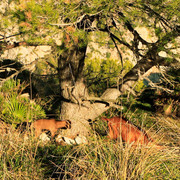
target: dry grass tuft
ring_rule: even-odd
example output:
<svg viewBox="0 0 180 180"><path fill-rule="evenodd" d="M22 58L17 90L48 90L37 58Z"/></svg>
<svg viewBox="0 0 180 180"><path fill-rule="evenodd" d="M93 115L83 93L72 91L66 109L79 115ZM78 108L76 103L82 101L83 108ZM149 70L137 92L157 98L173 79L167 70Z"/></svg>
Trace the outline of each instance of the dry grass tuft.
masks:
<svg viewBox="0 0 180 180"><path fill-rule="evenodd" d="M139 146L135 149L133 145L124 144L121 142L106 141L100 137L94 136L94 138L89 146L84 145L76 147L76 150L74 150L68 154L66 159L62 165L58 168L57 173L64 173L64 179L123 179L121 180L130 179L148 179L152 177L155 179L177 179L180 175L177 171L178 167L178 154L176 148L165 149L161 150L157 150L156 146L146 147L148 146Z"/></svg>
<svg viewBox="0 0 180 180"><path fill-rule="evenodd" d="M13 179L17 180L24 179L42 179L43 176L41 167L41 163L36 159L36 155L38 144L33 138L24 138L24 135L19 133L19 132L10 127L7 132L7 133L2 134L0 138L0 179Z"/></svg>

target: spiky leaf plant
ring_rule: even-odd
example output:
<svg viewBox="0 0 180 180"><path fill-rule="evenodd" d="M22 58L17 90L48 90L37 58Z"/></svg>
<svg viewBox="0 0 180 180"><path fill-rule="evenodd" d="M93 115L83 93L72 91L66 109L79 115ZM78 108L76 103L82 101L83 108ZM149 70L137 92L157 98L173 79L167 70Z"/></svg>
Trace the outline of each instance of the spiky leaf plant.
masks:
<svg viewBox="0 0 180 180"><path fill-rule="evenodd" d="M0 115L2 119L6 122L14 125L18 124L22 122L28 121L28 122L33 120L34 119L42 118L46 117L45 112L41 106L35 103L35 101L32 101L28 98L21 96L21 94L25 88L27 86L23 83L22 85L20 82L21 81L17 81L10 79L12 80L9 80L2 86L0 90L1 92L0 100L2 105L1 107L1 111Z"/></svg>
<svg viewBox="0 0 180 180"><path fill-rule="evenodd" d="M14 96L8 96L5 100L3 104L3 109L2 114L3 114L5 118L8 123L12 123L14 124L22 122L25 120L27 112L28 111L27 106L19 101L16 96L12 95Z"/></svg>

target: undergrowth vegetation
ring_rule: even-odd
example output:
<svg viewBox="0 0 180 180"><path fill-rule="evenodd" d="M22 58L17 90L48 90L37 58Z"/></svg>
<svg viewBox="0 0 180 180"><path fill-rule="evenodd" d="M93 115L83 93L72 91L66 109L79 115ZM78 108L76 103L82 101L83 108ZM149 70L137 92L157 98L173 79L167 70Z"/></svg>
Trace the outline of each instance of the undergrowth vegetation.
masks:
<svg viewBox="0 0 180 180"><path fill-rule="evenodd" d="M38 143L31 138L27 139L23 138L22 134L20 134L12 128L10 128L7 134L5 133L1 135L0 140L0 179L14 179L18 180L23 179L42 179L43 177L43 169L41 166L41 158L37 156Z"/></svg>
<svg viewBox="0 0 180 180"><path fill-rule="evenodd" d="M87 145L69 145L63 146L56 144L54 140L43 144L39 139L34 138L31 131L27 130L21 133L15 128L18 123L23 122L27 120L31 121L34 119L42 118L46 116L45 112L40 104L38 104L38 100L33 101L26 97L21 96L26 85L14 80L8 80L1 88L0 96L1 108L0 118L8 124L4 131L0 128L1 135L0 138L0 179L30 180L35 179L39 180L50 179L108 179L112 180L116 179L120 180L149 179L180 179L180 174L179 167L180 163L179 156L179 147L180 143L179 134L180 123L178 118L173 115L169 116L165 116L161 113L159 116L156 112L155 103L155 95L150 90L145 102L142 97L138 98L122 96L118 99L117 104L123 106L122 111L112 107L101 115L108 118L115 116L122 116L126 118L134 124L145 130L154 140L154 145L148 147L140 145L136 148L131 144L126 144L120 141L111 141L106 138L108 131L107 122L101 120L99 116L92 124L91 133L88 139L89 141ZM158 150L156 145L160 145L165 148ZM98 88L97 93L102 92ZM112 83L116 83L112 78ZM108 85L105 81L104 84Z"/></svg>
<svg viewBox="0 0 180 180"><path fill-rule="evenodd" d="M135 124L146 130L149 135L155 140L154 145L149 147L140 145L136 149L131 145L125 144L120 141L119 142L107 140L106 136L108 131L106 122L102 121L100 117L92 124L92 127L88 145L77 145L73 146L69 145L65 146L58 145L53 141L44 144L39 140L34 138L28 130L22 133L10 126L8 132L3 134L0 138L0 179L41 179L39 180L48 179L117 179L121 180L130 179L180 179L179 164L179 124L178 120L171 117L158 116L151 112L137 108L135 109L130 105L122 114ZM108 117L117 116L121 116L121 112L117 111L118 110L113 108L102 115ZM161 150L156 149L156 143L165 147Z"/></svg>
<svg viewBox="0 0 180 180"><path fill-rule="evenodd" d="M11 79L7 81L6 81L0 89L0 103L2 104L0 108L0 118L4 121L8 123L12 124L15 126L20 123L25 122L30 122L34 119L36 119L46 117L45 111L44 111L42 107L33 100L33 101L28 97L24 96L22 92L26 87L27 85L24 83L20 83L19 79L18 81Z"/></svg>
<svg viewBox="0 0 180 180"><path fill-rule="evenodd" d="M101 95L104 90L104 89L118 85L118 81L122 78L124 74L128 72L133 66L133 64L129 61L127 60L124 64L123 70L121 73L122 67L122 66L118 59L109 59L111 58L103 59L93 58L91 59L87 58L85 64L85 72L84 70L85 77L89 92L94 94L97 95Z"/></svg>
<svg viewBox="0 0 180 180"><path fill-rule="evenodd" d="M157 150L155 146L148 147L142 146L135 148L131 145L125 144L121 142L109 141L103 135L95 133L95 128L91 128L94 132L89 139L89 145L81 145L73 146L69 145L65 146L59 146L52 142L45 144L31 136L27 139L25 135L20 133L16 130L10 129L7 134L3 134L0 138L0 179L43 179L118 179L122 180L129 179L180 179L179 168L179 148L175 142L176 140L171 139L172 143L171 145L168 143L164 145L164 150ZM168 130L166 127L165 131L160 131L152 136L161 138L154 143L160 143L162 139L161 137L167 135L167 131L174 129L170 126ZM174 136L177 136L177 131L172 131ZM106 130L106 126L105 124L100 127ZM98 122L96 126L100 124Z"/></svg>
<svg viewBox="0 0 180 180"><path fill-rule="evenodd" d="M157 151L157 149L153 147L149 148L143 147L134 148L130 145L123 145L122 143L106 142L105 143L104 139L99 138L91 142L90 146L83 146L77 147L76 151L70 152L67 158L63 164L59 166L59 170L61 170L63 166L67 167L65 174L65 179L69 177L73 179L135 179L150 179L148 178L157 179L177 179L179 176L177 171L178 167L178 163L176 162L178 157L174 150L168 150L164 152Z"/></svg>

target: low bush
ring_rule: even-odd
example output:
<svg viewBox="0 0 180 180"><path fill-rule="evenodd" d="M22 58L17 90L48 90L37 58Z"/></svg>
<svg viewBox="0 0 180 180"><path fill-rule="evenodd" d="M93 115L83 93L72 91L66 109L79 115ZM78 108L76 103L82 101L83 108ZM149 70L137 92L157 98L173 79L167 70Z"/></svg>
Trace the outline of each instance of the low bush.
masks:
<svg viewBox="0 0 180 180"><path fill-rule="evenodd" d="M15 126L20 123L23 122L30 122L34 119L37 119L46 117L45 111L43 109L40 105L36 104L36 102L35 101L31 101L30 98L22 96L22 93L26 86L24 83L22 84L17 80L18 81L11 79L7 81L6 81L0 89L0 101L1 105L0 110L0 117L6 122L14 125Z"/></svg>

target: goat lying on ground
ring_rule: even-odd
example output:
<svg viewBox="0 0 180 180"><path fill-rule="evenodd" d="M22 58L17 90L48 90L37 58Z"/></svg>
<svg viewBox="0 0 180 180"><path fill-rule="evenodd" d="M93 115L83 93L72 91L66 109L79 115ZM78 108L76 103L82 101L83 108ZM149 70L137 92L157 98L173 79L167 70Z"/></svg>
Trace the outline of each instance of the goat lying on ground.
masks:
<svg viewBox="0 0 180 180"><path fill-rule="evenodd" d="M100 118L103 120L108 121L108 125L109 131L108 138L116 140L121 138L120 137L121 135L122 141L129 143L133 143L133 145L143 144L148 145L146 144L151 144L153 141L147 134L146 132L141 130L137 127L122 118L116 117L114 117L110 119L106 118ZM159 146L157 146L158 149L162 148Z"/></svg>
<svg viewBox="0 0 180 180"><path fill-rule="evenodd" d="M67 120L66 122L66 120L60 121L58 121L54 119L41 119L34 121L31 126L31 127L35 129L35 136L37 137L41 134L43 130L49 130L51 132L51 136L52 138L54 137L57 130L61 128L67 128L65 129L69 128L70 130L71 126L71 122Z"/></svg>

